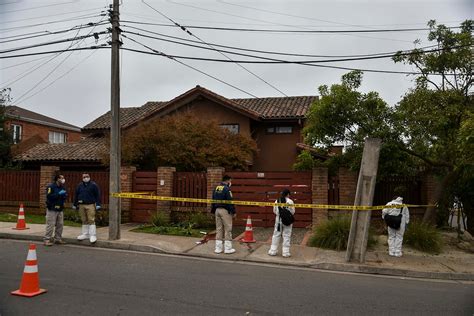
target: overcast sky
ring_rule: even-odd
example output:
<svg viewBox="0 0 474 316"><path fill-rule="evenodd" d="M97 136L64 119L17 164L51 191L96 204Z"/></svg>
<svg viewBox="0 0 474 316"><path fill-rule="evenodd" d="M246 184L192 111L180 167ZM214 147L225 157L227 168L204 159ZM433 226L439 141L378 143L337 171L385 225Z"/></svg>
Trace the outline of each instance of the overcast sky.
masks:
<svg viewBox="0 0 474 316"><path fill-rule="evenodd" d="M298 30L344 30L414 28L424 28L428 20L433 19L450 26L458 26L463 20L473 18L474 0L451 0L341 1L292 0L242 1L229 0L217 1L169 1L145 0L149 5L182 25L261 29ZM298 65L243 64L246 68L270 84L264 82L235 64L188 60L183 62L245 91L235 89L165 57L121 51L121 107L141 106L148 101L167 101L199 84L230 99L250 97L246 92L259 97L283 96L278 90L290 96L317 95L319 85L337 83L346 71ZM13 104L82 127L110 109L110 50L77 51L77 52L4 59L0 59L0 88L10 87ZM223 31L189 28L193 34L209 43L259 50L314 55L344 55L367 54L412 49L414 40L421 39L420 47L430 45L426 38L427 31L349 34L318 34ZM76 26L108 19L98 15L113 1L95 0L50 1L34 0L0 0L0 51L89 34L93 28L88 28L23 40L17 40L24 36L46 35L38 32L66 30ZM139 22L170 24L168 20L140 0L123 0L120 7L121 19L122 30L157 36L131 27L192 40L197 40L178 28L134 23ZM391 106L413 85L413 77L400 74L365 73L362 90L378 92ZM174 44L125 33L125 35L165 54L222 59L227 59L217 52ZM381 70L414 71L411 67L393 63L390 59L368 60L330 63L325 65ZM0 54L4 56L77 47L88 47L95 43L93 38ZM126 38L122 38L124 48L147 49ZM106 31L108 24L95 26L92 32ZM98 44L107 42L107 35L99 35ZM233 60L250 59L245 57L227 54ZM294 57L295 60L324 59L312 57ZM290 60L288 56L260 55Z"/></svg>

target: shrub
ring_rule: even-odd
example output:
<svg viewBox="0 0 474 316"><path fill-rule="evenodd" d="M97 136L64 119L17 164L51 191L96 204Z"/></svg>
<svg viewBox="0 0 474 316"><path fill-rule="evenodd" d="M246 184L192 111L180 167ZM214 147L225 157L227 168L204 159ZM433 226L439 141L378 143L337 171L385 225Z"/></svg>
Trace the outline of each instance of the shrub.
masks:
<svg viewBox="0 0 474 316"><path fill-rule="evenodd" d="M338 251L346 249L350 230L351 220L351 216L337 216L323 223L314 229L313 234L309 240L308 245L312 247L318 247L328 249L338 250ZM377 239L375 238L373 229L369 229L368 247L374 246L377 242Z"/></svg>
<svg viewBox="0 0 474 316"><path fill-rule="evenodd" d="M67 220L77 223L82 223L82 221L79 213L77 210L65 209L63 214L65 222Z"/></svg>
<svg viewBox="0 0 474 316"><path fill-rule="evenodd" d="M109 224L109 215L108 211L102 210L98 210L100 211L96 211L95 221L96 225L101 226L108 226Z"/></svg>
<svg viewBox="0 0 474 316"><path fill-rule="evenodd" d="M194 212L189 215L189 217L188 221L193 224L195 228L209 228L213 226L214 222L211 217L208 213L198 212Z"/></svg>
<svg viewBox="0 0 474 316"><path fill-rule="evenodd" d="M404 236L404 243L416 249L424 252L433 253L440 253L442 248L442 240L441 235L438 230L434 227L428 224L423 223L419 221L414 221L409 224Z"/></svg>
<svg viewBox="0 0 474 316"><path fill-rule="evenodd" d="M169 217L163 212L162 212L159 211L151 215L151 224L156 227L168 226L169 224Z"/></svg>

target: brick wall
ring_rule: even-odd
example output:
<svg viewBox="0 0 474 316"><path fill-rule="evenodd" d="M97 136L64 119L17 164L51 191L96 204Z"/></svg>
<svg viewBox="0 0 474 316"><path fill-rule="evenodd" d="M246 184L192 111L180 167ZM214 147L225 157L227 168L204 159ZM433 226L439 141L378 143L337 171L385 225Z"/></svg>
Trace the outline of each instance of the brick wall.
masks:
<svg viewBox="0 0 474 316"><path fill-rule="evenodd" d="M355 196L357 185L358 177L358 173L350 170L346 168L339 168L339 201L340 205L354 205ZM338 214L349 213L351 211L342 211L336 210L330 212L330 218Z"/></svg>
<svg viewBox="0 0 474 316"><path fill-rule="evenodd" d="M41 166L40 183L39 189L40 191L40 209L46 207L46 189L47 185L53 182L53 178L56 172L58 172L60 168L57 166Z"/></svg>
<svg viewBox="0 0 474 316"><path fill-rule="evenodd" d="M212 199L212 194L214 190L214 189L222 180L223 174L224 176L225 169L221 167L211 167L207 169L207 199ZM210 209L211 205L208 205L208 209L210 212Z"/></svg>
<svg viewBox="0 0 474 316"><path fill-rule="evenodd" d="M328 169L323 167L313 168L312 175L312 204L321 204L328 205ZM321 224L324 221L328 219L328 209L313 209L312 216L312 220L313 226Z"/></svg>
<svg viewBox="0 0 474 316"><path fill-rule="evenodd" d="M172 167L159 167L157 170L157 187L156 191L158 196L172 196L173 190L173 178L176 168ZM167 201L157 201L157 211L163 211L169 214L171 210L171 202Z"/></svg>
<svg viewBox="0 0 474 316"><path fill-rule="evenodd" d="M136 167L126 166L121 166L121 173L120 177L121 181L121 192L133 192L133 174L136 170ZM121 206L122 214L121 218L122 222L129 222L131 218L131 213L130 215L131 207L131 199L121 199Z"/></svg>

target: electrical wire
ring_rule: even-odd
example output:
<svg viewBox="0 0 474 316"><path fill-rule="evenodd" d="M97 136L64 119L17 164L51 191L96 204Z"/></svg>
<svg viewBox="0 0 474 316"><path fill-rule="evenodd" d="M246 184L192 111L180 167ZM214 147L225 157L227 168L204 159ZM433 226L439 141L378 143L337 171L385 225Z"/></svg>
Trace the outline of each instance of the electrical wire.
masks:
<svg viewBox="0 0 474 316"><path fill-rule="evenodd" d="M145 2L145 0L142 0L142 4L143 3L159 14L167 19L171 22L178 26L185 32L189 35L192 36L211 48L212 49L231 61L233 60L223 52L216 49L210 44L205 41L196 35L192 33L184 27L179 25L178 23L150 5ZM289 96L274 85L270 83L269 82L246 67L238 63L234 63L238 66L253 76L267 85L281 94L285 96Z"/></svg>
<svg viewBox="0 0 474 316"><path fill-rule="evenodd" d="M101 14L88 15L80 16L73 18L64 19L46 22L34 24L20 26L7 28L0 29L0 33L8 33L18 29L22 29L34 27L47 25L59 23L72 21L85 19L87 18L91 18L103 16L105 15L101 13Z"/></svg>
<svg viewBox="0 0 474 316"><path fill-rule="evenodd" d="M108 49L111 47L105 47L103 46L108 46L108 44L104 44L100 45L94 45L89 47L70 49L66 49L47 51L40 52L21 54L5 56L0 56L0 59L21 58L19 57L35 56L39 55L52 54L70 51L79 51L93 49L102 49L106 48Z"/></svg>
<svg viewBox="0 0 474 316"><path fill-rule="evenodd" d="M21 9L6 11L0 12L0 14L6 14L14 12L26 11L38 9L48 7L63 5L74 3L76 1L71 1L69 2L65 2L53 4L44 5L36 7L30 7L25 9Z"/></svg>
<svg viewBox="0 0 474 316"><path fill-rule="evenodd" d="M128 36L122 34L122 36L146 48L152 52L145 52L145 53L153 55L157 55L165 57L174 61L186 67L194 70L204 75L224 84L235 89L248 95L252 97L257 98L257 96L225 81L207 73L193 66L187 64L181 61L176 59L172 56L166 54L162 52L156 50L131 38ZM135 50L121 47L122 50L133 51L137 51L139 50Z"/></svg>

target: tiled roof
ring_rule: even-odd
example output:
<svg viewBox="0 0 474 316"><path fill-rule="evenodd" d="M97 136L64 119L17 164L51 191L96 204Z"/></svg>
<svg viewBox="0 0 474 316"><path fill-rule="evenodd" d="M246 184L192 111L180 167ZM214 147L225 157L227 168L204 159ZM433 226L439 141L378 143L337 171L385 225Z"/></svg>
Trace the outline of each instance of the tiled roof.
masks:
<svg viewBox="0 0 474 316"><path fill-rule="evenodd" d="M39 144L34 147L15 157L15 160L28 161L100 161L104 153L108 152L107 143L105 138L100 138L90 137L84 139L77 143L51 144Z"/></svg>
<svg viewBox="0 0 474 316"><path fill-rule="evenodd" d="M80 128L76 126L48 117L35 112L33 112L17 106L6 106L6 116L10 118L27 121L30 122L64 129L69 130L80 132Z"/></svg>
<svg viewBox="0 0 474 316"><path fill-rule="evenodd" d="M243 112L250 116L265 119L295 119L304 118L313 102L319 97L315 96L274 97L260 98L236 99L229 99L222 96L202 87L198 86L167 102L148 102L141 107L127 108L121 108L121 127L125 128L141 120L150 115L176 103L186 97L191 96L195 93L209 96L216 99L233 108L237 111ZM82 130L99 129L109 129L111 120L110 111L87 125Z"/></svg>

